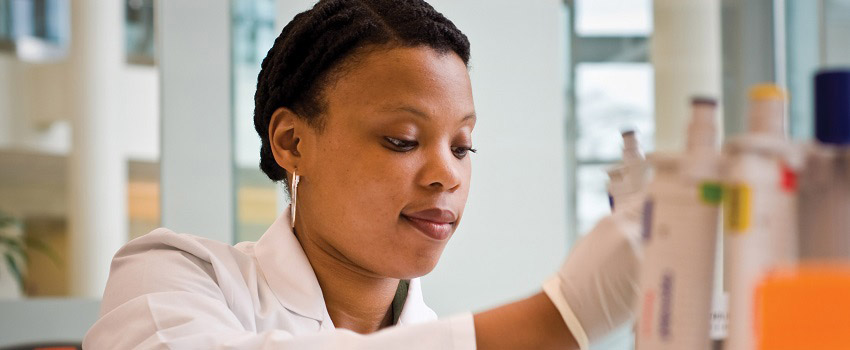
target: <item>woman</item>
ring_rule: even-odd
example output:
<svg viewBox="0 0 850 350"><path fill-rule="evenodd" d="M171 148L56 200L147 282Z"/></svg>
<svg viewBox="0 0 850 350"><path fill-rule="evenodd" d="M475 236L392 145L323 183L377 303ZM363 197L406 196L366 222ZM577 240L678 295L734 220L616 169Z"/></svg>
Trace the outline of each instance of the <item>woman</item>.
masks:
<svg viewBox="0 0 850 350"><path fill-rule="evenodd" d="M159 229L127 244L114 258L99 320L83 341L86 349L162 348L245 349L503 349L583 348L629 318L639 252L633 238L637 232L635 209L603 220L577 247L556 277L545 284L546 292L478 314L439 320L422 300L418 277L431 271L462 218L470 183L472 143L471 135L476 119L467 67L470 52L467 38L448 20L422 0L323 0L288 23L263 62L255 98L255 126L262 140L260 168L274 181L283 181L290 190L291 205L257 242L243 242L233 246Z"/></svg>

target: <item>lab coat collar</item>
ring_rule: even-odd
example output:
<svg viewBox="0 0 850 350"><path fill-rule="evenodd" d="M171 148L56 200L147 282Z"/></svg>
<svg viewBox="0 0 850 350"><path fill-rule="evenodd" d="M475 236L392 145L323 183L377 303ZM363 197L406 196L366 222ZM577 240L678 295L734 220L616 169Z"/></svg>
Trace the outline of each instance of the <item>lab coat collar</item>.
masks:
<svg viewBox="0 0 850 350"><path fill-rule="evenodd" d="M322 322L327 314L322 292L316 276L301 246L290 227L290 211L287 207L256 243L255 252L258 263L266 279L274 294L284 307L296 314Z"/></svg>
<svg viewBox="0 0 850 350"><path fill-rule="evenodd" d="M301 246L290 227L290 211L288 206L257 242L255 246L255 253L260 267L274 294L284 307L297 314L327 324L331 324L327 311L322 292L314 271ZM419 278L413 278L410 282L406 299L397 324L413 324L436 320L436 315L424 302Z"/></svg>
<svg viewBox="0 0 850 350"><path fill-rule="evenodd" d="M424 302L424 301L421 289L421 283L419 278L415 278L409 281L408 293L401 313L397 321L396 325L413 324L436 320L437 319L436 315Z"/></svg>

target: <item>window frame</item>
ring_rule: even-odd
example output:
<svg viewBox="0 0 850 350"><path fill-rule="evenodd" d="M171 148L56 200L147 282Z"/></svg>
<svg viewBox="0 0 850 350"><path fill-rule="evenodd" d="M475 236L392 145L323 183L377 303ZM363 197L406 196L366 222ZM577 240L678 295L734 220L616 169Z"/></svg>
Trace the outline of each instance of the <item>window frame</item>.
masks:
<svg viewBox="0 0 850 350"><path fill-rule="evenodd" d="M581 167L588 166L613 165L620 159L583 158L578 155L579 128L578 101L576 80L578 65L592 63L647 63L651 65L649 58L651 32L644 36L632 34L616 35L580 35L577 30L576 7L577 0L564 0L568 10L568 53L567 116L567 174L568 228L569 232L567 241L571 246L583 234L580 230L579 205L578 201L580 188L578 174Z"/></svg>

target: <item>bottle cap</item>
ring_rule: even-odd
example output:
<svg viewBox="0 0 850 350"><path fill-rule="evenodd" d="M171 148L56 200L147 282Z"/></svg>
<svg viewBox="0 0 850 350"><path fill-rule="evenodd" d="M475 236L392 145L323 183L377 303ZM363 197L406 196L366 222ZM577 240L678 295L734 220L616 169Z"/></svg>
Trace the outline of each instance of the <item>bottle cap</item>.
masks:
<svg viewBox="0 0 850 350"><path fill-rule="evenodd" d="M765 134L772 135L777 137L784 138L786 134L785 129L786 119L785 106L787 99L787 94L782 88L774 84L765 83L754 85L750 90L749 96L750 98L749 107L748 128L750 133Z"/></svg>
<svg viewBox="0 0 850 350"><path fill-rule="evenodd" d="M642 162L644 160L644 156L642 151L635 131L633 130L626 130L622 132L623 146L623 151L622 160L624 164L630 164L638 162Z"/></svg>
<svg viewBox="0 0 850 350"><path fill-rule="evenodd" d="M822 70L815 77L815 132L817 140L825 144L845 145L850 144L850 69Z"/></svg>
<svg viewBox="0 0 850 350"><path fill-rule="evenodd" d="M688 153L706 149L711 150L716 148L717 138L716 123L715 119L716 115L717 100L713 98L701 96L691 98L692 110L692 115L687 130L686 149Z"/></svg>
<svg viewBox="0 0 850 350"><path fill-rule="evenodd" d="M787 94L785 90L775 84L769 83L763 83L754 85L750 89L749 94L750 100L787 100Z"/></svg>

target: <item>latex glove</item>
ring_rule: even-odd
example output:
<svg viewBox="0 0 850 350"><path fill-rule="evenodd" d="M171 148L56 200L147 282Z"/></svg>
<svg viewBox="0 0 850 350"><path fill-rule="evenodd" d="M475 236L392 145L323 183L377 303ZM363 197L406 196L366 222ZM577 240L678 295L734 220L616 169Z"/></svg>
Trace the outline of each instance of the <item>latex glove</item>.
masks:
<svg viewBox="0 0 850 350"><path fill-rule="evenodd" d="M580 239L556 275L544 284L544 291L558 309L581 349L585 350L589 348L589 344L599 339L631 319L633 315L639 292L639 270L642 260L642 249L640 241L640 219L642 215L642 205L635 204L603 219L584 237Z"/></svg>

